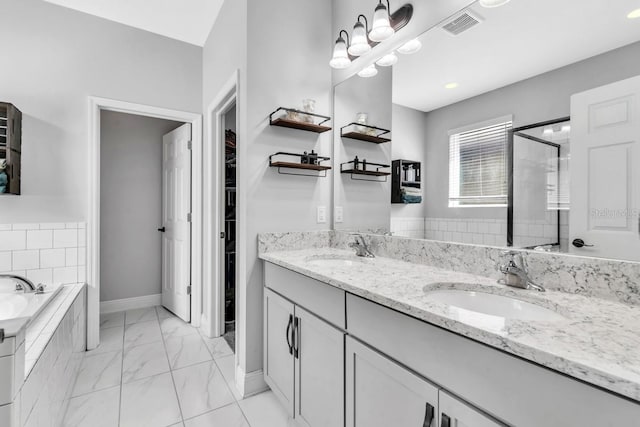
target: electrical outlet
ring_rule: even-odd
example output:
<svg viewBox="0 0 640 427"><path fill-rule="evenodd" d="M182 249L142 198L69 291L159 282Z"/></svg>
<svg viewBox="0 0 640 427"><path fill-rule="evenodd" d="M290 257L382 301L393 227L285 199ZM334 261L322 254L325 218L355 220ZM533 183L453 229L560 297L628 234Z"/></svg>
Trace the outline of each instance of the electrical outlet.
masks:
<svg viewBox="0 0 640 427"><path fill-rule="evenodd" d="M335 209L335 222L338 223L342 223L344 218L343 217L343 207L341 206L336 206Z"/></svg>
<svg viewBox="0 0 640 427"><path fill-rule="evenodd" d="M318 206L317 209L317 223L321 224L327 222L327 214L326 207L324 206Z"/></svg>

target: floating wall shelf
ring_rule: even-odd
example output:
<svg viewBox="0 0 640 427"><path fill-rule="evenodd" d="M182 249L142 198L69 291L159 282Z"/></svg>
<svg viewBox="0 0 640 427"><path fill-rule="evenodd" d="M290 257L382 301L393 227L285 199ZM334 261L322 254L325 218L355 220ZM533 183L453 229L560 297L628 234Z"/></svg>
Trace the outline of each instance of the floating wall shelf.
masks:
<svg viewBox="0 0 640 427"><path fill-rule="evenodd" d="M330 117L290 108L279 107L277 110L270 114L270 125L275 126L291 128L317 133L323 133L332 129L331 127L323 125L331 119Z"/></svg>
<svg viewBox="0 0 640 427"><path fill-rule="evenodd" d="M325 166L318 163L330 160L329 157L318 156L309 158L307 153L300 154L296 153L278 152L269 156L269 167L278 167L278 173L285 175L292 175L316 177L326 177L326 171L331 169L331 166ZM273 160L276 156L281 157L298 157L301 161L297 162L280 160ZM315 172L319 172L319 174L310 174L291 172L283 172L283 170L303 170ZM313 162L315 157L315 163L303 163L301 159L306 158Z"/></svg>
<svg viewBox="0 0 640 427"><path fill-rule="evenodd" d="M391 175L391 173L387 171L381 171L380 168L389 168L391 165L360 161L356 164L355 160L343 163L340 166L340 172L346 174L350 174L352 180L383 182L387 182L387 176ZM384 180L376 179L357 178L356 176L366 176L376 178L384 177ZM367 171L366 167L372 167L376 170L369 169Z"/></svg>
<svg viewBox="0 0 640 427"><path fill-rule="evenodd" d="M391 131L387 129L380 128L373 126L353 122L341 128L341 137L359 140L379 144L389 142L392 140L384 135L388 135Z"/></svg>

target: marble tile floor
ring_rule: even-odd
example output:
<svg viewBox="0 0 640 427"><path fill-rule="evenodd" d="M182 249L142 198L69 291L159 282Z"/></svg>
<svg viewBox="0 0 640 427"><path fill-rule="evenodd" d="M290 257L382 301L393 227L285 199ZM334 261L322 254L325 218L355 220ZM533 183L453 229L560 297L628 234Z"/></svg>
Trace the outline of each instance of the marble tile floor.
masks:
<svg viewBox="0 0 640 427"><path fill-rule="evenodd" d="M287 415L271 391L244 399L240 398L234 384L234 354L223 337L211 339L202 335L199 330L184 322L161 306L101 315L101 346L95 350L86 352L63 423L64 427L161 427L165 426L196 427L288 427Z"/></svg>

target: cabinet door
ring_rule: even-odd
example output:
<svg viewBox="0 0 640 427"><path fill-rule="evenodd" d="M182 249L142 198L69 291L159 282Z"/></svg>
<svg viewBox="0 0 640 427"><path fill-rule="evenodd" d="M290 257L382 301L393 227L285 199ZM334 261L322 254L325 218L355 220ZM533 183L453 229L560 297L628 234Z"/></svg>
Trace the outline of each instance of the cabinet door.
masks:
<svg viewBox="0 0 640 427"><path fill-rule="evenodd" d="M296 358L295 407L295 418L299 425L310 427L344 427L344 333L307 311L296 306L295 311L296 315L295 354Z"/></svg>
<svg viewBox="0 0 640 427"><path fill-rule="evenodd" d="M438 389L434 386L382 355L347 336L346 346L346 427L435 427L438 410Z"/></svg>
<svg viewBox="0 0 640 427"><path fill-rule="evenodd" d="M466 404L443 391L440 391L439 398L439 427L500 427L504 425L495 421Z"/></svg>
<svg viewBox="0 0 640 427"><path fill-rule="evenodd" d="M293 416L294 402L294 359L290 345L293 325L294 311L294 305L265 287L264 292L264 374L265 380L275 394L281 401L290 416Z"/></svg>

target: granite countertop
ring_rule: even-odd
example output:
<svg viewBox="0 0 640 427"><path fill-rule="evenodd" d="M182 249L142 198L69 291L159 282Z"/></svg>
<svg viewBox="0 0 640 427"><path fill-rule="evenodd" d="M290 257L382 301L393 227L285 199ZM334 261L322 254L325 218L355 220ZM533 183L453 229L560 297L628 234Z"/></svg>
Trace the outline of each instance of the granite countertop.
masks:
<svg viewBox="0 0 640 427"><path fill-rule="evenodd" d="M329 248L271 252L259 254L261 259L313 278L445 329L635 400L640 400L640 308L606 300L554 291L541 292L511 288L498 284L494 279L381 257L371 259L354 257L353 252ZM527 321L497 318L489 316L471 316L463 318L448 306L429 298L425 291L455 288L509 296L550 309L565 317L559 321ZM347 265L340 262L326 264L319 259L350 257L354 261Z"/></svg>

